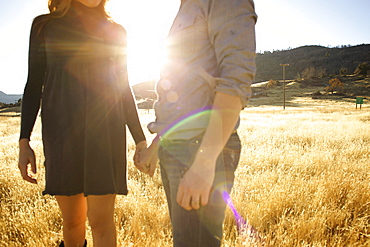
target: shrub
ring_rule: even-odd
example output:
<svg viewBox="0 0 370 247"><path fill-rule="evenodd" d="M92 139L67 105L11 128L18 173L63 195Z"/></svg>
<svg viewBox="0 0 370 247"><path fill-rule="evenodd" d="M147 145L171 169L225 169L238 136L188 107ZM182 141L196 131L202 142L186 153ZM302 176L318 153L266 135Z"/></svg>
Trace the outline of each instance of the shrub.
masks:
<svg viewBox="0 0 370 247"><path fill-rule="evenodd" d="M320 96L323 94L319 91L315 91L317 92L312 93L312 96Z"/></svg>
<svg viewBox="0 0 370 247"><path fill-rule="evenodd" d="M327 76L327 73L325 68L321 68L321 69L316 70L316 77L321 78L323 78Z"/></svg>
<svg viewBox="0 0 370 247"><path fill-rule="evenodd" d="M275 80L270 79L267 85L268 88L277 86L277 83L279 83Z"/></svg>
<svg viewBox="0 0 370 247"><path fill-rule="evenodd" d="M339 71L341 76L347 75L347 69L345 68L341 68L340 71Z"/></svg>
<svg viewBox="0 0 370 247"><path fill-rule="evenodd" d="M310 79L316 77L316 69L313 67L309 67L302 71L301 76L304 79Z"/></svg>
<svg viewBox="0 0 370 247"><path fill-rule="evenodd" d="M330 79L329 82L329 86L325 87L325 91L330 92L333 94L336 90L342 91L344 88L344 83L339 80L338 78L333 78L335 79Z"/></svg>
<svg viewBox="0 0 370 247"><path fill-rule="evenodd" d="M354 72L356 75L367 76L368 71L370 71L370 65L366 62L364 62L359 64Z"/></svg>

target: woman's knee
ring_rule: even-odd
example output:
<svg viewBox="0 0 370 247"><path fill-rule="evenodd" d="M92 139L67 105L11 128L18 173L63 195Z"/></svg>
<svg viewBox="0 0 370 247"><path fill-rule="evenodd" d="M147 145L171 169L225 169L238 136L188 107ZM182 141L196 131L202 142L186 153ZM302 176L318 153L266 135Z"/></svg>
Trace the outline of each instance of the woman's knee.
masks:
<svg viewBox="0 0 370 247"><path fill-rule="evenodd" d="M105 229L109 229L114 226L114 211L115 195L107 195L103 196L98 196L88 197L88 209L87 214L90 226L91 226L92 230L103 231Z"/></svg>
<svg viewBox="0 0 370 247"><path fill-rule="evenodd" d="M85 227L86 222L86 218L63 218L63 225L64 227L69 229L73 229L81 227Z"/></svg>
<svg viewBox="0 0 370 247"><path fill-rule="evenodd" d="M63 224L65 227L72 228L80 226L86 222L86 215L87 207L86 200L83 195L77 195L73 196L56 196L57 201L61 210L63 218Z"/></svg>

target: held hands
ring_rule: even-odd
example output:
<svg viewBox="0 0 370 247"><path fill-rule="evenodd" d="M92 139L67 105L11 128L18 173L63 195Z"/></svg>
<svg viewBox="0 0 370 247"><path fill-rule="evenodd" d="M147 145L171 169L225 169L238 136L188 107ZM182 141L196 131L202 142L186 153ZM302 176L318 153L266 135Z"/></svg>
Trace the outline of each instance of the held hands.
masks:
<svg viewBox="0 0 370 247"><path fill-rule="evenodd" d="M22 177L24 180L34 184L37 184L37 180L36 180L35 176L37 172L35 155L33 150L32 149L29 144L29 140L27 139L21 139L19 142L19 159L18 166L21 173Z"/></svg>
<svg viewBox="0 0 370 247"><path fill-rule="evenodd" d="M136 147L136 151L134 157L134 163L138 170L149 175L151 178L154 175L157 163L158 158L157 151L158 153L158 148L157 144L153 143L147 148L147 145L145 141L138 143Z"/></svg>
<svg viewBox="0 0 370 247"><path fill-rule="evenodd" d="M146 141L142 141L138 143L137 142L135 152L133 160L134 160L134 164L139 171L147 173L146 172L147 168L145 164L141 164L140 161L139 156L140 152L141 152L147 148L147 143Z"/></svg>
<svg viewBox="0 0 370 247"><path fill-rule="evenodd" d="M209 158L199 157L194 162L190 169L184 175L180 182L177 195L177 203L182 207L187 210L197 209L208 204L210 193L215 175L215 169L216 161ZM138 143L137 146L134 158L134 165L142 172L148 174L153 177L156 167L158 159L158 144L154 142L147 148L146 143Z"/></svg>

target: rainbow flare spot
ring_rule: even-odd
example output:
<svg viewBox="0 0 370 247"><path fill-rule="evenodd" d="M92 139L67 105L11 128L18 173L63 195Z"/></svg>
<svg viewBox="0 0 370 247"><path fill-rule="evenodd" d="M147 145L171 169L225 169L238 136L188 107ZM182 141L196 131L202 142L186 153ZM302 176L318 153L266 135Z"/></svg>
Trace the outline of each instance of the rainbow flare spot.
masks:
<svg viewBox="0 0 370 247"><path fill-rule="evenodd" d="M207 107L203 107L190 112L177 119L177 120L170 124L164 129L158 135L164 138L165 138L172 132L181 126L185 125L195 119L203 115L211 114L212 108L211 106L205 106Z"/></svg>
<svg viewBox="0 0 370 247"><path fill-rule="evenodd" d="M247 225L247 221L241 216L234 206L230 196L227 191L223 191L223 198L227 205L229 206L233 213L236 220L237 225L238 229L245 227Z"/></svg>

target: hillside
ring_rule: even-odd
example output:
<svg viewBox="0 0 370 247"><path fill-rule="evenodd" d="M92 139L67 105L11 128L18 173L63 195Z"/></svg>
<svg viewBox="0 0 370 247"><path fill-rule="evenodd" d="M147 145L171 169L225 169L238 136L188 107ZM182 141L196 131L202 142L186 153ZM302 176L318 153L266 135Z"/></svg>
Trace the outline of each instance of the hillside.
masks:
<svg viewBox="0 0 370 247"><path fill-rule="evenodd" d="M300 76L305 69L312 67L330 77L340 74L340 70L344 68L345 74L351 75L360 63L366 62L370 65L370 44L349 47L335 48L329 48L321 46L305 46L289 50L270 52L266 52L263 54L257 54L256 61L257 71L255 79L255 83L260 82L267 81L271 79L276 80L282 80L282 66L279 64L290 64L286 69L286 79L295 79ZM148 81L133 86L133 91L138 99L147 98L155 99L156 97L154 90L155 81ZM323 87L326 86L328 79L320 80L319 84ZM310 83L318 83L313 80L307 81L306 79L305 84ZM354 78L345 78L346 82ZM357 83L355 79L353 83Z"/></svg>
<svg viewBox="0 0 370 247"><path fill-rule="evenodd" d="M317 71L321 71L324 76L323 80L313 79L302 81L300 83L300 88L311 86L319 86L322 91L326 85L329 79L340 74L340 70L344 71L344 74L351 75L359 64L365 62L370 63L370 44L365 44L351 47L344 46L340 48L331 48L320 46L304 46L289 50L260 53L257 54L256 61L257 71L255 79L255 83L271 80L282 80L282 66L279 64L290 64L286 69L286 79L290 80L302 77L303 71L309 68L313 68ZM154 91L155 85L155 79L137 84L132 87L135 95L139 103L147 98L152 99L156 99L156 95ZM362 91L370 91L367 83L361 83L356 87L359 80L353 77L342 77L347 86L347 94L356 95L363 94ZM0 102L7 103L15 103L23 95L8 95L0 91ZM352 85L353 90L349 89L348 85Z"/></svg>
<svg viewBox="0 0 370 247"><path fill-rule="evenodd" d="M10 104L18 102L18 100L22 98L22 95L20 94L8 94L10 95L3 93L5 92L0 91L0 103Z"/></svg>
<svg viewBox="0 0 370 247"><path fill-rule="evenodd" d="M146 99L144 98L156 99L155 86L156 80L150 80L152 81L148 81L137 84L133 86L132 87L134 93L137 99Z"/></svg>
<svg viewBox="0 0 370 247"><path fill-rule="evenodd" d="M326 75L338 75L341 69L345 69L347 74L352 74L360 63L366 62L370 65L370 44L365 44L356 46L339 48L329 48L321 46L306 46L284 51L266 52L263 54L257 54L256 60L257 70L255 82L259 82L272 79L277 80L282 79L282 66L279 64L289 64L289 67L286 67L286 79L294 79L306 69L312 67L317 70L324 71Z"/></svg>

